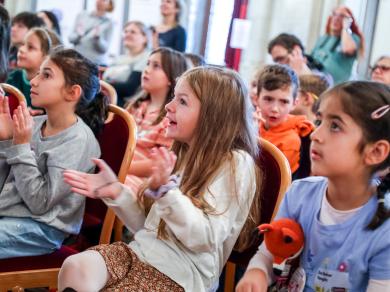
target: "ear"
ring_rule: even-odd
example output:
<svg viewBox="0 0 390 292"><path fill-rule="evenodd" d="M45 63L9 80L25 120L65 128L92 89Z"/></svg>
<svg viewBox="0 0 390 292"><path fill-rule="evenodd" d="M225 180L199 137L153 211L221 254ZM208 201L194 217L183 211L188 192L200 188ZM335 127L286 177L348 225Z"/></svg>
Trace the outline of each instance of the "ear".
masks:
<svg viewBox="0 0 390 292"><path fill-rule="evenodd" d="M300 92L299 103L302 104L304 106L310 106L312 103L311 98L312 100L312 98L309 93L305 92L306 91L302 91ZM296 100L297 102L297 99Z"/></svg>
<svg viewBox="0 0 390 292"><path fill-rule="evenodd" d="M377 165L383 162L388 157L390 150L390 143L386 140L379 140L374 143L366 145L364 152L364 160L366 164L372 166Z"/></svg>
<svg viewBox="0 0 390 292"><path fill-rule="evenodd" d="M66 89L66 94L67 92L65 99L68 101L78 101L81 95L82 91L80 85L76 84L71 86Z"/></svg>

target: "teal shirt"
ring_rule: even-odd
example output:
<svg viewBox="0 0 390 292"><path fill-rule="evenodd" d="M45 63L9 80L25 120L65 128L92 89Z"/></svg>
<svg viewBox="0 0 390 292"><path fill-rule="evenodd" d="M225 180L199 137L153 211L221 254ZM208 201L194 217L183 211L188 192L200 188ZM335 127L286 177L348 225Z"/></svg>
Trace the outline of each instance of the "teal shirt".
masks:
<svg viewBox="0 0 390 292"><path fill-rule="evenodd" d="M323 35L325 36L320 37L315 46L312 52L312 57L323 64L325 72L326 72L332 75L335 84L337 84L349 80L354 62L356 60L357 54L356 52L354 55L348 55L344 54L341 50L341 38L337 36ZM352 37L358 48L360 45L360 38L356 34L352 34Z"/></svg>
<svg viewBox="0 0 390 292"><path fill-rule="evenodd" d="M14 86L20 90L24 95L26 99L27 105L31 107L31 100L30 93L31 87L30 82L27 78L27 74L25 70L23 69L16 69L10 73L6 82L7 83Z"/></svg>

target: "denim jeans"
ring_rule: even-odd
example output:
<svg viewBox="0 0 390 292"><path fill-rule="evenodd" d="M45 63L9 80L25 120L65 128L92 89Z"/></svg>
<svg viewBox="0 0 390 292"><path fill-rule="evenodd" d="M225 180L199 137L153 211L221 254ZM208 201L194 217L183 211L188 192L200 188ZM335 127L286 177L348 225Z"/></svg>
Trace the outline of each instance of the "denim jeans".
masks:
<svg viewBox="0 0 390 292"><path fill-rule="evenodd" d="M39 222L29 218L5 217L0 217L0 259L6 258L27 256L47 254L52 252L60 247L67 234L59 230L44 223Z"/></svg>

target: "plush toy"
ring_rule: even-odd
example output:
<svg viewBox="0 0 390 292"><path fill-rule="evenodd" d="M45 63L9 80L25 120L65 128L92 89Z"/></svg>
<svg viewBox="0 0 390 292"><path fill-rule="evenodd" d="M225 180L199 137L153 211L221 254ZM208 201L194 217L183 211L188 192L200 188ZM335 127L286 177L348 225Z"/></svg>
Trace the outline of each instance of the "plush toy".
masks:
<svg viewBox="0 0 390 292"><path fill-rule="evenodd" d="M264 234L264 241L267 248L274 257L273 264L274 275L276 276L275 291L287 291L288 281L290 279L292 271L291 269L293 261L299 256L303 249L304 245L304 233L298 222L288 218L281 218L269 224L261 224L258 228L259 232Z"/></svg>

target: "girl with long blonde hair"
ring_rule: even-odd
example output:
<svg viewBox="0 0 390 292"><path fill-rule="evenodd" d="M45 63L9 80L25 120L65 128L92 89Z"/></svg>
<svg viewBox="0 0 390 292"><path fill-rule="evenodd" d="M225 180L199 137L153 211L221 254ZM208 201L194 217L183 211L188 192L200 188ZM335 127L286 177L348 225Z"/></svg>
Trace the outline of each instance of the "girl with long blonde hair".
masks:
<svg viewBox="0 0 390 292"><path fill-rule="evenodd" d="M173 99L166 106L168 124L167 135L175 140L172 149L156 148L153 152L153 172L147 183L146 189L139 194L130 193L123 188L107 165L101 160L95 160L101 171L92 175L70 170L64 172L65 181L71 185L73 190L83 195L103 199L135 234L134 240L127 245L122 242L95 247L87 251L69 258L65 261L59 275L59 290L93 291L117 289L123 291L208 291L214 286L235 244L238 249L248 246L252 228L259 217L257 204L260 186L260 170L256 167L255 160L258 154L257 131L252 120L253 109L246 89L237 73L228 69L213 67L197 67L186 72L177 82Z"/></svg>

